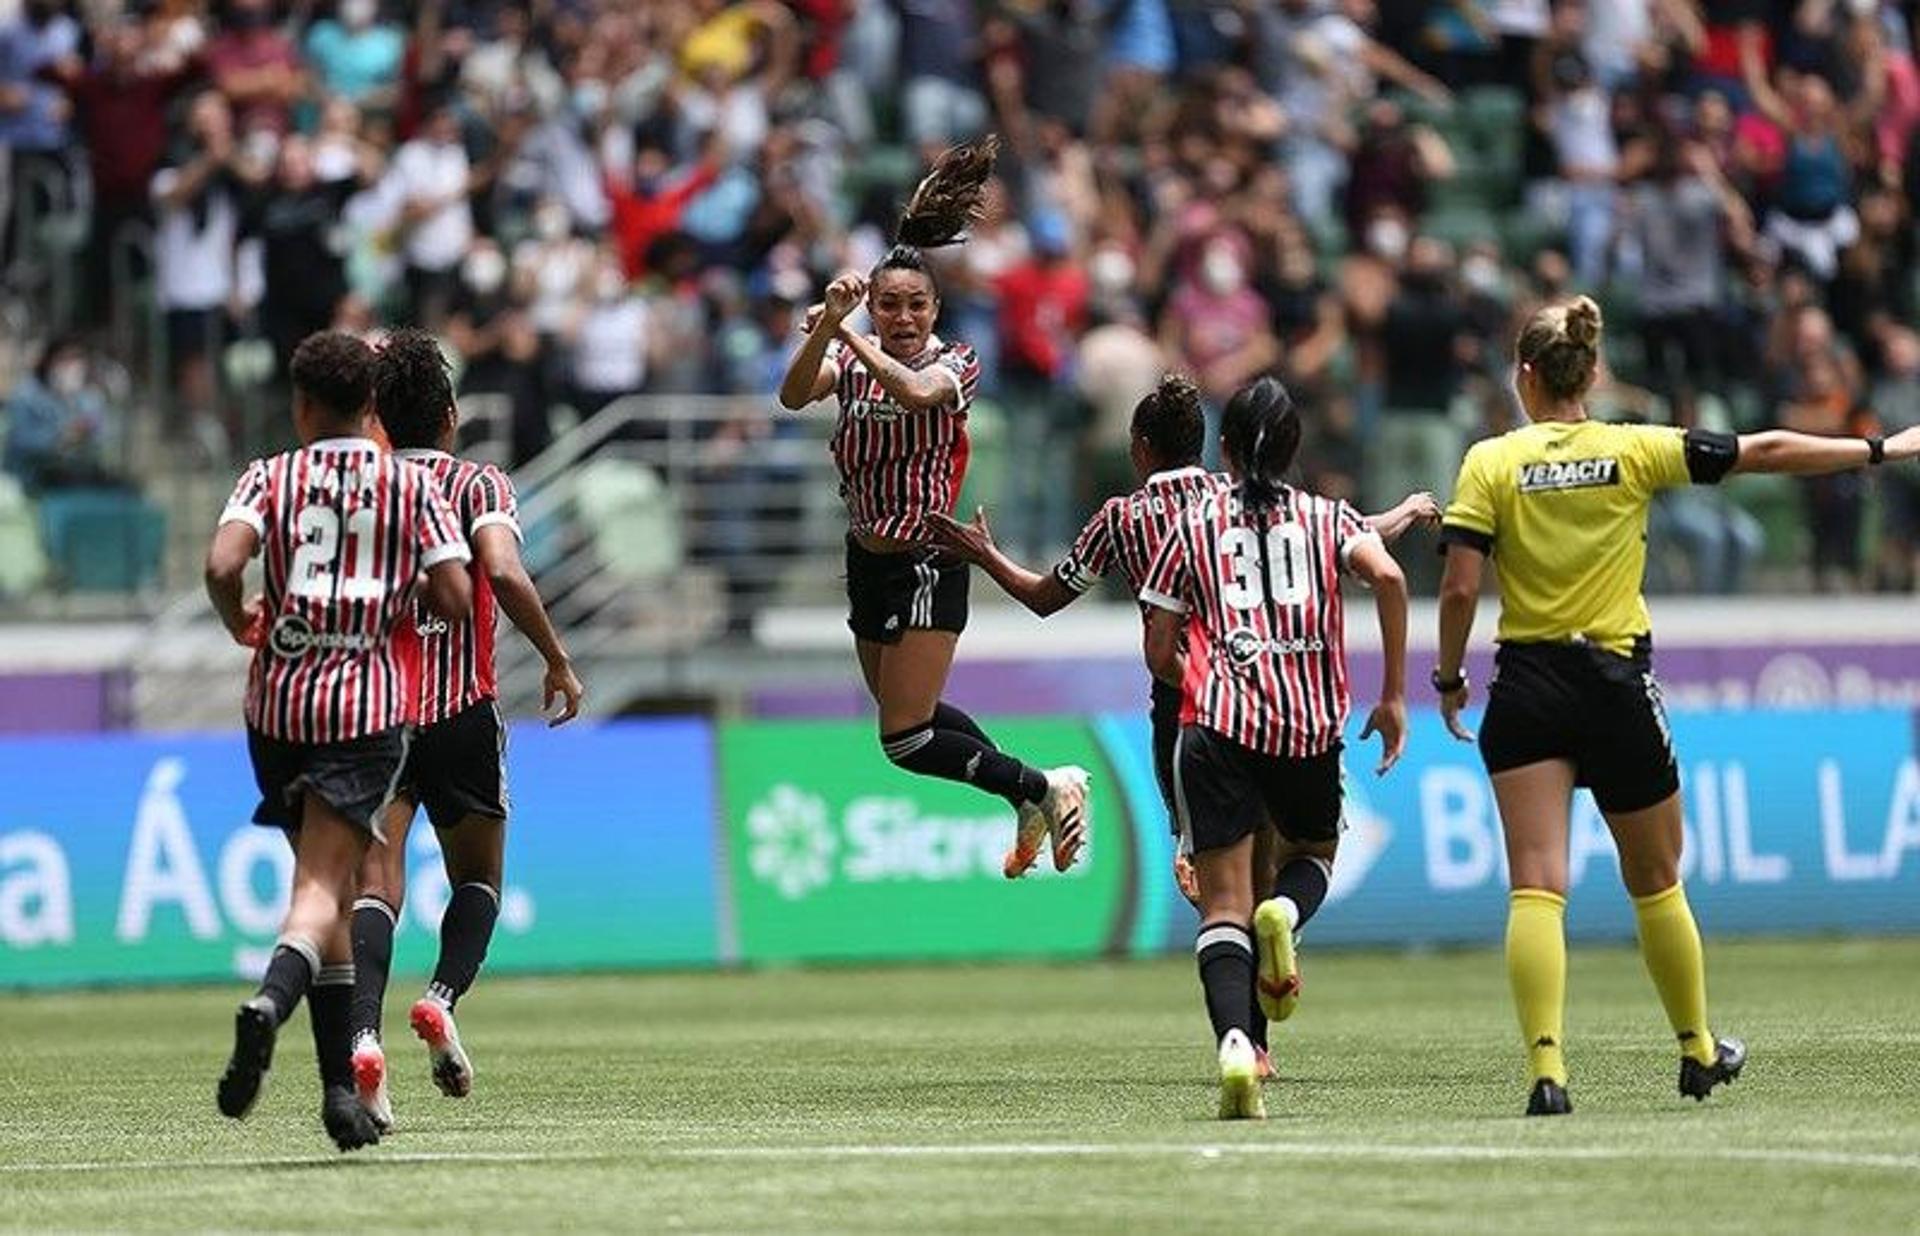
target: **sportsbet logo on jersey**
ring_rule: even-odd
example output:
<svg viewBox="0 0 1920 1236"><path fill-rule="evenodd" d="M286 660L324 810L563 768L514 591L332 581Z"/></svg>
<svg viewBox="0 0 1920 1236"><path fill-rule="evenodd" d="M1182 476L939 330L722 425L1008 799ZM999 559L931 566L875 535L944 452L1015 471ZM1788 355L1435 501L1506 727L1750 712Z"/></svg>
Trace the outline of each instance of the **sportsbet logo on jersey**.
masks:
<svg viewBox="0 0 1920 1236"><path fill-rule="evenodd" d="M1001 861L1014 836L1015 811L967 786L909 778L885 763L868 724L750 723L722 727L720 738L724 819L740 954L745 960L1023 955L1078 955L1126 949L1142 880L1126 807L1118 793L1100 803L1093 840L1074 869L1057 874L1044 859L1040 871L1014 883L1003 878ZM1080 763L1111 784L1105 758L1088 725L1072 721L995 722L995 735L1050 764Z"/></svg>

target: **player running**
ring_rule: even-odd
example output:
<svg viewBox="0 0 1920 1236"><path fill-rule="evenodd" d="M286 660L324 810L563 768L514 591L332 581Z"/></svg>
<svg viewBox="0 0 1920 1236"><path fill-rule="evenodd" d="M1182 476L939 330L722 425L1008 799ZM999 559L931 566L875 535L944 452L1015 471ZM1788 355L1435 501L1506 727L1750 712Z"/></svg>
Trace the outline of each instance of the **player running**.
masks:
<svg viewBox="0 0 1920 1236"><path fill-rule="evenodd" d="M408 1022L428 1048L434 1084L450 1098L470 1093L474 1070L454 1024L453 1009L477 977L499 914L507 804L505 765L506 731L498 708L495 669L496 608L505 612L545 660L544 708L560 705L549 724L558 726L577 716L584 690L522 561L516 499L510 479L497 468L454 457L457 412L444 355L431 334L407 328L390 335L375 359L374 401L378 418L398 456L428 471L471 545L472 614L465 621L449 621L422 608L416 615L421 668L417 726L395 798L384 815L384 839L367 849L352 918L354 974L352 1069L360 1101L384 1133L393 1124L380 1026L395 929L406 886L406 839L420 805L438 835L451 893L440 926L438 961L424 995L412 1005Z"/></svg>
<svg viewBox="0 0 1920 1236"><path fill-rule="evenodd" d="M1010 559L995 543L983 510L968 525L936 512L927 518L940 546L982 569L1008 594L1042 619L1051 616L1090 591L1102 577L1118 571L1136 598L1167 530L1199 500L1233 487L1229 477L1200 467L1206 429L1200 391L1184 374L1169 373L1136 405L1131 422L1130 458L1140 483L1134 491L1108 499L1083 528L1069 553L1047 573L1037 573ZM1170 819L1174 818L1172 767L1181 707L1180 684L1151 678L1150 697L1154 769ZM1440 510L1431 494L1417 493L1369 522L1389 545L1415 523L1439 520ZM1009 879L1020 875L1037 860L1041 834L1019 837L1004 866ZM1175 879L1190 901L1198 898L1184 837L1175 861Z"/></svg>
<svg viewBox="0 0 1920 1236"><path fill-rule="evenodd" d="M206 589L221 620L236 640L254 649L245 706L250 757L262 798L253 819L286 830L296 852L290 906L259 991L237 1010L233 1051L216 1091L219 1110L236 1119L252 1111L271 1063L278 1029L306 995L323 1089L322 1124L343 1152L379 1141L379 1131L356 1100L349 1057L349 1011L354 975L347 914L361 863L405 762L417 669L397 636L412 619L411 596L419 576L427 607L446 621L464 621L473 604L460 525L425 471L385 453L368 437L374 356L363 342L343 333L324 332L305 339L290 359L294 423L302 448L253 462L238 481L213 538L206 565ZM242 603L245 565L265 549L265 594Z"/></svg>
<svg viewBox="0 0 1920 1236"><path fill-rule="evenodd" d="M1887 440L1820 438L1781 430L1745 435L1590 421L1583 402L1597 374L1602 331L1601 311L1590 298L1582 297L1537 311L1517 339L1515 384L1531 425L1474 445L1464 460L1441 534L1447 557L1439 608L1439 655L1432 679L1449 729L1464 742L1474 738L1458 720L1469 696L1464 660L1487 556L1494 558L1501 599L1496 670L1479 739L1505 833L1511 890L1506 946L1509 977L1533 1081L1526 1114L1548 1116L1570 1113L1563 1025L1569 803L1575 786L1589 786L1617 843L1623 880L1633 900L1641 952L1681 1049L1679 1091L1698 1100L1739 1076L1747 1057L1744 1045L1709 1030L1702 942L1680 880L1682 813L1677 763L1651 660L1650 614L1641 593L1649 502L1658 491L1691 483L1712 484L1735 472L1828 473L1920 456L1920 428Z"/></svg>
<svg viewBox="0 0 1920 1236"><path fill-rule="evenodd" d="M1278 381L1263 379L1233 395L1223 413L1223 452L1234 488L1205 496L1168 530L1139 595L1149 608L1145 655L1157 679L1182 685L1184 700L1172 774L1175 812L1193 847L1202 921L1195 952L1218 1048L1222 1118L1265 1118L1248 1013L1256 998L1272 1022L1291 1017L1301 988L1293 937L1325 899L1342 818L1341 734L1349 710L1340 573L1347 570L1374 589L1385 660L1382 694L1361 735L1382 737L1382 775L1399 759L1405 740L1404 674L1407 590L1403 575L1378 534L1350 504L1306 493L1281 482L1298 449L1302 424L1290 396ZM1271 824L1279 837L1278 874L1256 907L1255 836Z"/></svg>
<svg viewBox="0 0 1920 1236"><path fill-rule="evenodd" d="M831 446L850 520L846 557L849 622L864 680L878 707L881 746L889 761L911 773L971 784L1006 799L1016 810L1021 835L1049 835L1055 868L1066 871L1081 850L1091 823L1085 770L1069 766L1042 772L1001 751L967 713L941 701L959 637L967 622L967 565L929 544L928 516L953 510L970 454L966 421L980 369L972 347L933 334L941 298L920 248L958 244L977 211L983 183L991 173L998 142L993 137L945 152L916 189L899 227L899 241L868 276L841 274L807 316L807 337L789 365L778 396L783 407L796 411L832 393L839 407ZM856 333L846 321L864 302L877 334Z"/></svg>

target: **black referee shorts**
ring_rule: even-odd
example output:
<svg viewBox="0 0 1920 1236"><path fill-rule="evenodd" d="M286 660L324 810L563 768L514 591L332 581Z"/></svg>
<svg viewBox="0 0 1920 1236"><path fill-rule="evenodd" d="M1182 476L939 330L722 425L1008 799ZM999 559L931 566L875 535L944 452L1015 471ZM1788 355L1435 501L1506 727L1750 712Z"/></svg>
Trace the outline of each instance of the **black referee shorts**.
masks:
<svg viewBox="0 0 1920 1236"><path fill-rule="evenodd" d="M846 582L850 609L848 625L858 639L884 644L896 644L908 630L964 631L968 618L969 573L964 562L933 549L915 549L894 553L873 553L849 537L846 549Z"/></svg>
<svg viewBox="0 0 1920 1236"><path fill-rule="evenodd" d="M1650 643L1644 640L1630 657L1585 644L1502 643L1496 657L1496 669L1479 735L1480 750L1489 773L1499 773L1546 760L1563 759L1574 763L1578 785L1589 787L1603 812L1628 813L1652 807L1679 790L1679 775L1660 691L1652 671Z"/></svg>
<svg viewBox="0 0 1920 1236"><path fill-rule="evenodd" d="M1343 796L1341 744L1311 757L1293 758L1253 751L1205 727L1190 724L1180 729L1174 765L1174 797L1180 829L1191 837L1195 853L1230 847L1271 821L1282 839L1305 844L1335 841L1341 830Z"/></svg>
<svg viewBox="0 0 1920 1236"><path fill-rule="evenodd" d="M1180 830L1175 802L1174 760L1180 729L1180 714L1184 695L1180 688L1168 685L1156 678L1152 682L1150 715L1152 731L1152 750L1154 770L1168 814L1172 831L1177 835Z"/></svg>
<svg viewBox="0 0 1920 1236"><path fill-rule="evenodd" d="M346 741L314 744L288 742L248 728L249 753L261 800L254 813L253 822L294 831L301 824L305 796L312 792L377 841L384 839L379 816L393 796L409 746L404 726Z"/></svg>
<svg viewBox="0 0 1920 1236"><path fill-rule="evenodd" d="M399 783L398 795L424 807L435 829L453 828L471 815L505 820L508 810L505 768L506 732L496 701L484 700L415 733Z"/></svg>

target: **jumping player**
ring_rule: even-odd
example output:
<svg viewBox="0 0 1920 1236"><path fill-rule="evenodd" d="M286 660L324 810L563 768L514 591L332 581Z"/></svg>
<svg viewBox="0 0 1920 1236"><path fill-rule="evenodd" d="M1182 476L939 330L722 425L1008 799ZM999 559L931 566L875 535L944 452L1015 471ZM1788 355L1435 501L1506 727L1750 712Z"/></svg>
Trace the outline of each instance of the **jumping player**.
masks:
<svg viewBox="0 0 1920 1236"><path fill-rule="evenodd" d="M995 543L983 510L967 525L935 512L927 519L942 547L982 569L1011 596L1040 618L1047 618L1089 592L1101 578L1118 570L1135 597L1169 528L1197 501L1233 487L1229 477L1201 468L1205 426L1200 391L1185 375L1170 372L1135 406L1131 426L1130 458L1140 483L1131 493L1110 498L1083 528L1069 553L1047 573L1037 573L1010 559ZM1180 685L1153 678L1150 702L1155 773L1171 820L1174 816L1172 758L1179 729ZM1417 493L1369 522L1389 545L1415 523L1439 520L1440 511L1431 494ZM1017 877L1038 858L1038 837L1008 855L1005 874ZM1176 854L1175 877L1189 901L1198 897L1189 856Z"/></svg>
<svg viewBox="0 0 1920 1236"><path fill-rule="evenodd" d="M341 1151L375 1143L380 1133L355 1098L349 1055L349 1010L354 974L347 916L362 861L405 762L416 669L397 636L412 619L411 598L419 576L426 605L447 622L464 621L473 604L460 525L424 470L386 454L368 437L374 356L363 342L340 332L323 332L298 345L290 366L299 449L251 463L220 518L206 561L206 586L219 618L237 641L254 648L245 707L250 755L261 798L254 821L286 829L295 851L291 903L259 991L236 1012L234 1049L216 1091L220 1112L237 1119L251 1112L270 1066L278 1030L306 995L323 1089L322 1123ZM265 594L242 603L245 565L265 549Z"/></svg>
<svg viewBox="0 0 1920 1236"><path fill-rule="evenodd" d="M1374 589L1385 660L1382 694L1361 736L1381 735L1383 775L1399 759L1405 739L1404 673L1407 591L1403 575L1379 536L1352 506L1301 491L1281 482L1298 449L1302 423L1282 384L1265 378L1233 395L1223 413L1223 453L1235 488L1202 497L1166 534L1139 595L1151 611L1144 640L1148 663L1158 680L1181 684L1184 702L1172 773L1175 812L1193 847L1202 921L1195 948L1218 1051L1222 1118L1264 1118L1256 1054L1248 1029L1255 996L1270 1021L1286 1020L1297 1006L1300 982L1293 938L1325 900L1342 817L1341 737L1349 706L1340 574L1348 571ZM1270 825L1279 836L1278 872L1264 901L1256 890L1255 837Z"/></svg>
<svg viewBox="0 0 1920 1236"><path fill-rule="evenodd" d="M1479 738L1505 834L1511 889L1506 945L1509 976L1532 1079L1527 1115L1570 1113L1564 1054L1565 914L1570 800L1576 785L1590 786L1618 847L1622 878L1634 904L1641 952L1680 1047L1679 1091L1698 1100L1740 1075L1747 1051L1739 1040L1716 1038L1708 1027L1703 946L1680 879L1683 827L1678 769L1651 659L1650 614L1641 592L1649 502L1658 491L1691 483L1712 484L1737 471L1821 475L1920 456L1920 428L1886 440L1826 438L1779 430L1747 435L1592 422L1583 403L1598 371L1603 319L1595 301L1582 297L1537 311L1517 340L1515 385L1531 424L1473 446L1463 463L1441 535L1447 557L1439 608L1439 653L1432 679L1450 730L1465 742L1473 737L1458 720L1469 695L1464 660L1487 556L1493 555L1501 598L1496 669Z"/></svg>
<svg viewBox="0 0 1920 1236"><path fill-rule="evenodd" d="M934 335L940 295L920 249L958 243L978 209L981 187L991 171L998 145L992 137L945 152L914 193L899 228L900 241L869 275L842 274L808 315L806 339L790 364L779 392L781 405L795 411L832 393L839 409L831 446L850 520L846 559L851 628L864 681L878 706L880 743L889 762L916 774L972 784L1006 799L1017 810L1020 836L1048 835L1056 868L1065 871L1077 857L1090 827L1086 771L1072 766L1042 772L1001 751L966 713L940 700L967 615L968 573L966 564L930 545L929 515L952 512L970 452L965 423L980 369L972 347ZM878 334L858 334L846 321L864 301Z"/></svg>
<svg viewBox="0 0 1920 1236"><path fill-rule="evenodd" d="M351 922L355 983L352 1013L354 1079L360 1101L383 1132L393 1125L381 1031L382 1007L406 881L406 840L419 805L437 832L452 894L441 921L438 962L424 994L410 1009L409 1023L428 1049L433 1080L447 1097L463 1097L470 1092L474 1073L453 1019L453 1007L475 981L499 913L506 817L505 731L496 700L495 654L496 606L524 633L545 660L544 703L556 727L577 716L584 690L522 561L516 499L510 479L497 468L454 457L457 412L444 355L431 334L405 328L390 335L375 357L374 408L397 455L429 472L471 546L473 606L470 619L450 622L424 609L416 613L421 668L417 725L395 798L384 816L384 839L368 848Z"/></svg>

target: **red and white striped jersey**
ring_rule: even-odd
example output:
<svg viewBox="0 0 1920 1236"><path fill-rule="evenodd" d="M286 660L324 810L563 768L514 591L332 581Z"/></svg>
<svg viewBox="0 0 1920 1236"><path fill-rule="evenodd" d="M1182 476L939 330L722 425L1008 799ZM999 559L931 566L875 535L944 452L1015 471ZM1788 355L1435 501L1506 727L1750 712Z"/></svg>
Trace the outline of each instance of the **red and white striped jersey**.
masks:
<svg viewBox="0 0 1920 1236"><path fill-rule="evenodd" d="M964 343L945 343L934 334L920 354L903 363L913 370L936 366L953 380L954 399L930 411L910 412L891 399L876 378L842 342L835 341L826 356L839 370L834 394L840 409L830 448L840 475L840 489L854 532L905 540L922 539L924 518L929 512L952 513L964 480L970 449L965 425L981 370L973 349Z"/></svg>
<svg viewBox="0 0 1920 1236"><path fill-rule="evenodd" d="M498 606L490 580L476 562L471 569L473 600L470 618L454 624L432 613L423 603L415 602L415 620L421 666L418 725L433 725L497 694L495 652ZM469 544L481 528L499 524L521 539L515 491L509 478L493 465L468 461L438 450L400 450L398 456L429 471Z"/></svg>
<svg viewBox="0 0 1920 1236"><path fill-rule="evenodd" d="M1145 603L1187 615L1183 721L1204 725L1252 750L1299 759L1323 753L1339 742L1350 704L1344 643L1344 616L1339 577L1355 547L1379 536L1352 505L1284 487L1272 508L1245 511L1236 488L1205 497L1168 533L1140 594Z"/></svg>
<svg viewBox="0 0 1920 1236"><path fill-rule="evenodd" d="M1147 574L1169 530L1197 501L1232 486L1228 477L1192 466L1155 473L1133 492L1109 498L1084 527L1068 554L1053 568L1057 580L1078 595L1095 587L1101 577L1118 568L1135 596L1145 587Z"/></svg>
<svg viewBox="0 0 1920 1236"><path fill-rule="evenodd" d="M298 743L338 743L412 722L417 706L418 663L396 636L410 621L411 594L418 574L437 563L470 558L458 522L425 470L395 458L366 438L336 438L253 462L239 480L219 522L244 522L257 531L265 557L266 638L253 657L245 713L250 726L271 737Z"/></svg>

